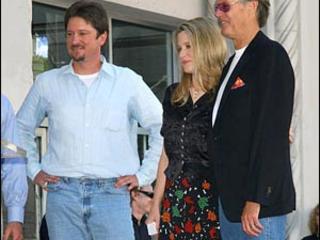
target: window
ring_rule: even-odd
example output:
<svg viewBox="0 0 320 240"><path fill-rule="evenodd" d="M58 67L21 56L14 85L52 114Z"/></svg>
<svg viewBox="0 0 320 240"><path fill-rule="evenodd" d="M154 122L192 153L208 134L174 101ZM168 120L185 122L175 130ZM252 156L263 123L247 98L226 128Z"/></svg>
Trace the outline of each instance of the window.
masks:
<svg viewBox="0 0 320 240"><path fill-rule="evenodd" d="M173 81L172 63L171 32L157 28L135 24L128 22L112 19L110 28L112 31L109 37L109 43L102 51L105 57L112 63L116 65L128 67L132 69L143 76L144 80L153 91L161 102L167 85ZM65 44L64 15L64 9L33 2L32 28L33 50L33 68L34 78L41 72L68 64L70 60Z"/></svg>
<svg viewBox="0 0 320 240"><path fill-rule="evenodd" d="M64 18L64 14L65 10L60 8L54 7L48 5L33 3L32 8L32 28L33 50L33 74L35 78L37 74L53 68L59 67L66 64L70 61L65 44Z"/></svg>
<svg viewBox="0 0 320 240"><path fill-rule="evenodd" d="M139 74L143 76L144 80L160 100L162 100L164 96L164 92L168 82L172 80L172 59L171 48L167 48L171 45L171 33L157 29L116 20L112 20L112 58L114 64L131 68Z"/></svg>

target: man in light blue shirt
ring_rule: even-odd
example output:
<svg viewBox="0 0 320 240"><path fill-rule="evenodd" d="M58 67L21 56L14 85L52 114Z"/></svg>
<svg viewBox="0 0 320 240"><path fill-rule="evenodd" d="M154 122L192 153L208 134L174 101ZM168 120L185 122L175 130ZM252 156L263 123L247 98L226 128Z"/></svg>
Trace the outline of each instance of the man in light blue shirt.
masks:
<svg viewBox="0 0 320 240"><path fill-rule="evenodd" d="M162 108L160 103L139 75L128 69L109 64L101 54L101 48L108 38L108 19L105 11L100 4L87 1L80 1L73 4L66 12L65 18L66 38L68 52L72 59L69 65L40 74L36 80L18 113L18 123L24 146L28 153L28 176L37 184L48 190L46 215L50 240L73 239L97 239L130 240L134 238L131 218L130 195L128 190L152 183L155 178L162 145L160 130L162 122ZM40 164L34 140L35 130L46 116L48 120L48 149ZM149 150L145 153L141 167L137 148L137 122L149 132Z"/></svg>
<svg viewBox="0 0 320 240"><path fill-rule="evenodd" d="M4 232L3 239L6 240L10 237L16 240L23 238L23 234L22 225L24 221L24 208L27 200L28 190L26 172L26 161L22 158L1 158L1 170L2 190L4 203L7 208L8 216L8 224ZM1 94L1 141L4 141L10 144L18 145L16 127L16 118L12 107L8 99ZM1 155L5 154L4 149L1 148Z"/></svg>

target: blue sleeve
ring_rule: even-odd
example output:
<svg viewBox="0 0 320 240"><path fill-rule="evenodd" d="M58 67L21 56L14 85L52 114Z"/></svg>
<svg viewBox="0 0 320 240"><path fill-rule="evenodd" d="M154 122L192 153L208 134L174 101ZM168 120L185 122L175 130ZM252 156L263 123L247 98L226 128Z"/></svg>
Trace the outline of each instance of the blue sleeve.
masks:
<svg viewBox="0 0 320 240"><path fill-rule="evenodd" d="M15 221L23 223L24 217L24 208L27 200L28 190L26 172L26 163L25 159L21 158L9 158L7 159L1 159L1 169L2 189L4 204L7 208L8 212L8 222L12 222ZM1 139L5 140L14 144L19 145L16 129L16 120L14 112L12 107L9 101L5 97L1 96Z"/></svg>
<svg viewBox="0 0 320 240"><path fill-rule="evenodd" d="M162 106L157 98L143 80L140 76L136 76L135 81L136 85L134 90L131 91L136 92L130 102L131 109L135 118L139 123L148 133L148 143L149 147L144 154L144 157L142 161L142 165L136 175L139 182L139 186L142 186L150 184L155 180L157 172L158 165L162 149L163 141L160 131L162 123Z"/></svg>

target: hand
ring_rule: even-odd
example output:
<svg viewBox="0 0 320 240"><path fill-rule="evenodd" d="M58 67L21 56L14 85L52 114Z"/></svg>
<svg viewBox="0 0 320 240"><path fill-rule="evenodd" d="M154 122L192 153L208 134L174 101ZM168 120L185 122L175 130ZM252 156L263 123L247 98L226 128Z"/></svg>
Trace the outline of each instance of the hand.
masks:
<svg viewBox="0 0 320 240"><path fill-rule="evenodd" d="M289 129L289 143L292 144L294 140L295 134L294 136L294 132L291 126Z"/></svg>
<svg viewBox="0 0 320 240"><path fill-rule="evenodd" d="M41 170L36 176L33 181L36 184L43 188L43 189L47 191L48 189L47 187L48 183L56 183L58 182L60 178L59 177L50 175Z"/></svg>
<svg viewBox="0 0 320 240"><path fill-rule="evenodd" d="M23 239L23 235L22 224L18 222L9 222L4 232L3 239L4 240L8 240L11 236L12 240L21 240Z"/></svg>
<svg viewBox="0 0 320 240"><path fill-rule="evenodd" d="M158 233L159 233L160 219L160 209L158 205L156 204L154 204L151 209L149 215L148 213L148 217L145 222L147 224L151 224L149 223L155 222L156 224L156 228Z"/></svg>
<svg viewBox="0 0 320 240"><path fill-rule="evenodd" d="M128 176L123 176L118 178L116 183L115 186L116 188L120 188L127 185L128 186L128 190L130 191L139 186L138 177L137 179L136 175L126 175Z"/></svg>
<svg viewBox="0 0 320 240"><path fill-rule="evenodd" d="M260 208L260 204L253 202L247 201L243 210L241 218L242 226L244 232L248 235L252 237L256 237L260 235L262 233L263 227L260 222L258 217L259 217Z"/></svg>

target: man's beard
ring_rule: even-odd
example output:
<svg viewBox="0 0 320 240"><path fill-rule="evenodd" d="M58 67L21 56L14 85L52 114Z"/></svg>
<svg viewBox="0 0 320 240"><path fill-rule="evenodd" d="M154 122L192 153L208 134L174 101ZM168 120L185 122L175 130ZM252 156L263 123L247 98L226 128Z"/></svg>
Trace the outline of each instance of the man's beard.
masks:
<svg viewBox="0 0 320 240"><path fill-rule="evenodd" d="M73 60L73 61L77 62L81 62L85 60L85 56L84 54L82 55L77 55L77 48L81 47L79 45L75 45L71 47L71 52L70 52L71 54L70 55Z"/></svg>
<svg viewBox="0 0 320 240"><path fill-rule="evenodd" d="M80 56L78 57L72 56L73 61L76 62L83 62L85 60L85 56L83 55L84 56Z"/></svg>

